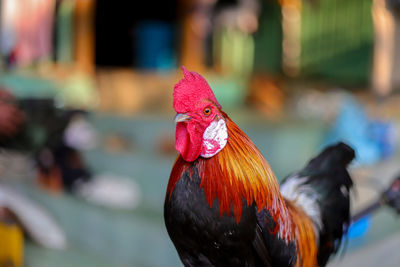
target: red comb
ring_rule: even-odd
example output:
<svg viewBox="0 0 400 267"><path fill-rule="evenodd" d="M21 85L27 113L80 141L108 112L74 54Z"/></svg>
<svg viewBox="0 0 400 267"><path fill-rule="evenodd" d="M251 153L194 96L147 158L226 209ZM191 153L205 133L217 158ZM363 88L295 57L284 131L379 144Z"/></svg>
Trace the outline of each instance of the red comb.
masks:
<svg viewBox="0 0 400 267"><path fill-rule="evenodd" d="M173 106L177 113L185 113L192 109L195 104L203 100L207 100L211 101L215 104L220 108L221 107L216 98L213 92L205 79L199 74L195 72L188 71L183 65L182 67L184 78L179 81L174 87L173 98Z"/></svg>

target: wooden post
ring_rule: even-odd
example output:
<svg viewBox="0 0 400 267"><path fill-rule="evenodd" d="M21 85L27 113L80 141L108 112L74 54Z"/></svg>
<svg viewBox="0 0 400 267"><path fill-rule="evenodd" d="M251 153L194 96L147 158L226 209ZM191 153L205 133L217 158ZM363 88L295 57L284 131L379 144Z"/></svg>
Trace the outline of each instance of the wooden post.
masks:
<svg viewBox="0 0 400 267"><path fill-rule="evenodd" d="M281 0L282 10L282 31L283 35L282 46L282 53L283 71L289 76L297 76L300 71L301 38L301 14L302 6L300 0Z"/></svg>
<svg viewBox="0 0 400 267"><path fill-rule="evenodd" d="M386 5L386 0L373 0L372 12L374 28L374 52L373 59L372 82L373 91L380 96L387 96L392 90L392 85L394 46L394 33L395 35L394 27L395 23L392 15Z"/></svg>
<svg viewBox="0 0 400 267"><path fill-rule="evenodd" d="M180 2L182 7L181 14L182 17L181 22L182 31L181 42L180 63L188 68L201 73L205 68L206 39L208 27L207 22L208 24L210 18L208 18L206 12L205 12L210 1L196 0L183 0Z"/></svg>
<svg viewBox="0 0 400 267"><path fill-rule="evenodd" d="M93 74L95 70L95 45L94 36L95 32L94 25L94 16L95 6L96 0L76 0L75 13L75 58L78 70L83 71L90 74Z"/></svg>

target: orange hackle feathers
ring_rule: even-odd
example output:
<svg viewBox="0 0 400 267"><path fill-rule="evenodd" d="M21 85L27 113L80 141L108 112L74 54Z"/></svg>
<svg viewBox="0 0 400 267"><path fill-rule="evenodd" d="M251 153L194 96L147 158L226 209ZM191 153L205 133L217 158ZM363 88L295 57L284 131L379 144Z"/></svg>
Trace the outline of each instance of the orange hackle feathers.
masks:
<svg viewBox="0 0 400 267"><path fill-rule="evenodd" d="M289 201L285 201L288 208L291 219L292 224L292 228L294 232L294 239L296 243L297 251L297 258L296 267L309 267L318 266L317 257L317 251L316 237L312 220L298 207Z"/></svg>
<svg viewBox="0 0 400 267"><path fill-rule="evenodd" d="M241 220L243 201L246 201L248 205L256 204L259 211L265 208L270 212L277 226L276 230L280 238L284 239L288 241L292 240L294 235L290 221L290 216L280 193L278 184L274 175L269 165L264 158L261 153L243 131L224 113L228 131L228 141L226 147L213 157L205 159L200 156L196 162L201 180L201 186L204 191L208 204L212 207L214 200L218 200L221 217L224 213L230 215L232 210L237 222ZM191 163L186 162L179 156L173 167L170 180L167 189L167 194L171 194L176 183L184 171L188 170Z"/></svg>

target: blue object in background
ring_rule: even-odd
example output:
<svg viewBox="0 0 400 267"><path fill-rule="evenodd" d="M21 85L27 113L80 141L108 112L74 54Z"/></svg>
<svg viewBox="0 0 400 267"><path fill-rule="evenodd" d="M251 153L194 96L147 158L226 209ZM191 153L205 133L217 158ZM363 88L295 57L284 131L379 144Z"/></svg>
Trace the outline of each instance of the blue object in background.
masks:
<svg viewBox="0 0 400 267"><path fill-rule="evenodd" d="M353 97L348 95L342 104L338 115L331 128L329 131L324 143L324 146L330 145L342 141L348 144L354 148L356 152L356 158L355 162L358 164L373 164L392 155L395 149L395 126L392 122L376 121L372 120L368 117L360 103Z"/></svg>
<svg viewBox="0 0 400 267"><path fill-rule="evenodd" d="M173 25L169 23L156 21L143 21L136 28L134 36L134 40L136 60L136 67L149 70L170 70L176 67L174 44L175 34Z"/></svg>
<svg viewBox="0 0 400 267"><path fill-rule="evenodd" d="M371 121L370 126L371 138L377 142L379 147L381 151L382 157L385 158L389 157L394 154L396 145L396 135L397 137L395 124L391 122L382 121L376 120L378 121Z"/></svg>
<svg viewBox="0 0 400 267"><path fill-rule="evenodd" d="M370 227L371 226L371 222L370 215L368 215L362 218L350 225L350 226L347 233L348 238L351 239L359 238L365 235Z"/></svg>

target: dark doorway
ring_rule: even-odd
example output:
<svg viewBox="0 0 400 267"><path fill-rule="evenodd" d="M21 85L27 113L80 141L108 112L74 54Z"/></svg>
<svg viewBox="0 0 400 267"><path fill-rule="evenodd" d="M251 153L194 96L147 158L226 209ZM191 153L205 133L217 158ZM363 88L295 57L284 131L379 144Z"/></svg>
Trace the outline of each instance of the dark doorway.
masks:
<svg viewBox="0 0 400 267"><path fill-rule="evenodd" d="M97 66L103 66L126 67L135 66L137 61L138 56L135 47L136 29L139 24L145 21L167 22L169 24L174 25L177 21L177 5L178 0L144 1L121 1L97 0L95 25L96 23L96 51L95 56Z"/></svg>

